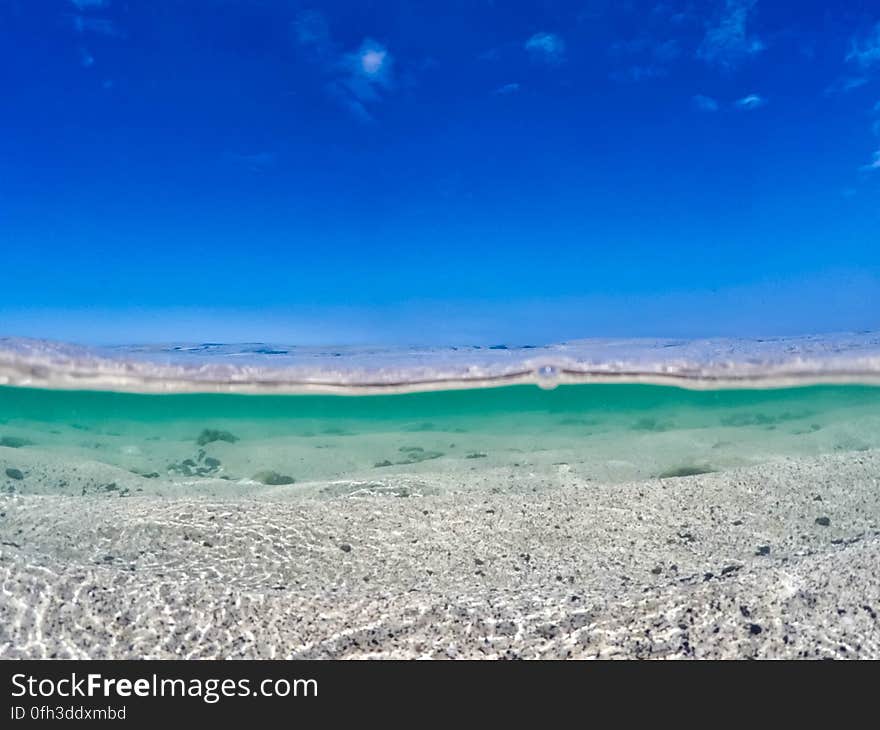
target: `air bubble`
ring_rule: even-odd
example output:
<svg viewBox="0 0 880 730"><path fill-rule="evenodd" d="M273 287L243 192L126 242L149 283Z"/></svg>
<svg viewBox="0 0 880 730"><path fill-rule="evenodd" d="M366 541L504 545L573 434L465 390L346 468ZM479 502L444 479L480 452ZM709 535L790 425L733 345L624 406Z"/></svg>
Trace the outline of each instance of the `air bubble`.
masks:
<svg viewBox="0 0 880 730"><path fill-rule="evenodd" d="M551 365L546 365L536 369L537 381L540 388L547 389L552 389L558 386L559 369Z"/></svg>

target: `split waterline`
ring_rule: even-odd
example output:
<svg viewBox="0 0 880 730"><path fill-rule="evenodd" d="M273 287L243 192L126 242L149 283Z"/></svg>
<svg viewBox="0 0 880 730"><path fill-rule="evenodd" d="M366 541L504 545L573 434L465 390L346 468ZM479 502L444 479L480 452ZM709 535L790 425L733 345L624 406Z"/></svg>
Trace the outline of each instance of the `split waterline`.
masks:
<svg viewBox="0 0 880 730"><path fill-rule="evenodd" d="M347 352L214 345L92 354L42 342L0 348L0 566L6 599L0 602L0 655L27 657L369 657L768 656L877 656L877 558L880 541L880 403L878 337L702 344L615 343L534 350ZM564 383L563 370L588 380L593 372L613 382ZM541 372L550 367L553 375L514 385L508 376ZM307 393L304 382L346 394ZM683 385L622 382L629 376Z"/></svg>

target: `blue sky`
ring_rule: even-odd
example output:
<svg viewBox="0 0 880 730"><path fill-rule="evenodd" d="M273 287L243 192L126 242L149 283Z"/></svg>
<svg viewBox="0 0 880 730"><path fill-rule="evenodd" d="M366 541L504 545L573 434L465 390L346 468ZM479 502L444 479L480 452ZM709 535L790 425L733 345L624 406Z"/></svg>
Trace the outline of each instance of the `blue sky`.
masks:
<svg viewBox="0 0 880 730"><path fill-rule="evenodd" d="M0 0L0 263L0 333L81 341L264 340L310 343L529 343L589 336L765 335L880 327L880 4L869 2L773 2L769 0L368 2L109 0Z"/></svg>

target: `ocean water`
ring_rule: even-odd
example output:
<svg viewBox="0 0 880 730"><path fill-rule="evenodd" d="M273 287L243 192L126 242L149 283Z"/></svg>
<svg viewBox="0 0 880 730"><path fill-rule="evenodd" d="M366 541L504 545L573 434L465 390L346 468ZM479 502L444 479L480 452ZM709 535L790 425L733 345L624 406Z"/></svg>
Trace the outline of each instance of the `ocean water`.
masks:
<svg viewBox="0 0 880 730"><path fill-rule="evenodd" d="M25 340L0 340L0 657L56 658L637 657L880 657L878 556L880 552L880 338L865 333L762 341L587 341L542 347L305 349L275 345L179 345L91 349Z"/></svg>
<svg viewBox="0 0 880 730"><path fill-rule="evenodd" d="M477 348L434 350L307 350L264 345L236 346L214 344L91 351L50 343L6 340L0 362L0 455L6 492L91 494L102 490L120 494L251 494L264 488L296 494L336 493L330 483L394 490L410 482L427 491L453 490L481 473L519 489L550 488L568 473L599 482L677 478L755 465L772 459L863 452L880 447L880 394L876 338L872 334L768 341L670 342L604 342L542 348Z"/></svg>

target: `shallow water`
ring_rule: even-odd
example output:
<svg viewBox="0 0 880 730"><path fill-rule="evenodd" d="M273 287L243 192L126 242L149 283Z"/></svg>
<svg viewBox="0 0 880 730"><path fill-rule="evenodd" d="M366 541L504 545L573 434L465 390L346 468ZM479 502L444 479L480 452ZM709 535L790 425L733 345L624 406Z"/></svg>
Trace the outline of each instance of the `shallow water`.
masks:
<svg viewBox="0 0 880 730"><path fill-rule="evenodd" d="M157 485L178 485L182 491L207 483L288 486L323 480L380 480L392 475L441 473L448 478L458 473L505 468L553 473L572 468L583 478L605 481L682 476L750 465L780 457L863 451L880 447L880 387L845 385L768 389L689 390L668 386L630 384L579 384L547 390L530 385L364 396L319 395L141 394L0 387L0 455L10 469L21 471L25 479L5 478L7 491L17 491L39 480L41 493L67 489L53 469L40 478L38 464L105 464L134 477L140 491L149 492Z"/></svg>
<svg viewBox="0 0 880 730"><path fill-rule="evenodd" d="M573 656L880 657L878 557L880 550L880 370L876 336L763 343L618 343L516 350L305 353L277 347L204 346L95 354L41 342L0 348L0 657L568 657Z"/></svg>
<svg viewBox="0 0 880 730"><path fill-rule="evenodd" d="M233 496L262 487L284 487L289 494L309 494L309 485L340 480L396 487L419 476L431 491L447 491L483 472L499 482L537 490L563 483L567 473L582 480L609 482L710 473L784 457L863 452L880 446L880 337L871 333L754 340L589 340L539 347L440 348L303 348L273 345L180 345L89 349L44 341L0 339L0 458L22 479L6 478L6 491L75 492L68 471L96 474L92 485L81 484L82 494L109 483L125 493L206 493Z"/></svg>

